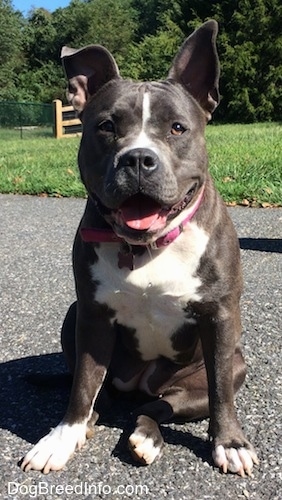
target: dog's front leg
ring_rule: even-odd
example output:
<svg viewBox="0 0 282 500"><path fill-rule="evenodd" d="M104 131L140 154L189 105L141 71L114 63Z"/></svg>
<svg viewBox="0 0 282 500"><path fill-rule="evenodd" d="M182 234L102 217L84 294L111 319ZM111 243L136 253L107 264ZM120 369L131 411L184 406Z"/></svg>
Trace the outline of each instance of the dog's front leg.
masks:
<svg viewBox="0 0 282 500"><path fill-rule="evenodd" d="M209 430L211 438L213 442L213 457L215 464L225 472L229 471L244 476L245 472L250 475L254 464L258 464L258 459L254 449L245 437L237 418L234 405L234 394L233 373L235 346L238 335L238 325L240 325L239 311L228 314L225 309L224 314L222 311L215 317L209 319L204 328L205 333L201 336L208 378L209 392L210 420L210 426Z"/></svg>
<svg viewBox="0 0 282 500"><path fill-rule="evenodd" d="M22 461L21 468L26 471L32 469L41 470L45 473L55 470L60 470L72 455L76 448L80 449L85 442L89 423L91 418L91 424L97 420L98 415L93 409L98 394L105 378L112 354L115 340L114 329L111 325L107 314L98 306L88 310L80 311L78 306L76 333L76 363L73 384L68 408L63 420L34 446L27 454Z"/></svg>

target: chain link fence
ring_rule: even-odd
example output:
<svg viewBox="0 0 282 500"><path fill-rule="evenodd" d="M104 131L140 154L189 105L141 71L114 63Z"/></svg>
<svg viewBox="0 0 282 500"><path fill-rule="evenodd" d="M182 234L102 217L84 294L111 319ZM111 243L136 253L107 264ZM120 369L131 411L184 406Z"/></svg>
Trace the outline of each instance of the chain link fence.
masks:
<svg viewBox="0 0 282 500"><path fill-rule="evenodd" d="M53 108L52 104L31 103L25 102L16 102L2 101L0 104L0 134L6 138L12 138L18 135L22 138L25 136L31 137L42 136L53 136L53 126L54 122L53 115Z"/></svg>

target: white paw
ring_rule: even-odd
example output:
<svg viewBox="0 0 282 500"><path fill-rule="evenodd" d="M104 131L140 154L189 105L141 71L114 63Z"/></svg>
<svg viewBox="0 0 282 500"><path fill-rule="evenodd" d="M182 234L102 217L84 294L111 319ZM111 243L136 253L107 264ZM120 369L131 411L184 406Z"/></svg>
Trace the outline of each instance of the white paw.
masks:
<svg viewBox="0 0 282 500"><path fill-rule="evenodd" d="M146 465L151 464L161 452L161 446L155 446L153 439L145 436L139 432L134 432L129 438L129 447L135 459L136 459Z"/></svg>
<svg viewBox="0 0 282 500"><path fill-rule="evenodd" d="M237 449L233 448L224 448L221 444L215 448L212 454L215 465L222 469L224 473L230 472L235 473L243 477L245 476L245 471L247 475L251 476L253 467L254 464L258 465L259 461L257 456L255 452L246 448L242 447Z"/></svg>
<svg viewBox="0 0 282 500"><path fill-rule="evenodd" d="M52 470L61 470L78 446L79 450L85 442L86 438L86 423L69 425L67 424L61 423L52 430L44 437L27 453L22 462L21 469L27 472L32 469L41 471L45 474L49 473Z"/></svg>

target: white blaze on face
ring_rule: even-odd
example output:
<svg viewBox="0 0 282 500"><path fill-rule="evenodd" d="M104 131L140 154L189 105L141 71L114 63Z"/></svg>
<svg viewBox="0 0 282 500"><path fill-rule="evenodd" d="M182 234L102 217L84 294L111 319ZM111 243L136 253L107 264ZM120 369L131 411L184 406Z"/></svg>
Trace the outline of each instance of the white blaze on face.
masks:
<svg viewBox="0 0 282 500"><path fill-rule="evenodd" d="M150 119L151 115L151 111L150 94L149 92L145 92L143 96L142 111L142 122L141 129L133 144L130 145L130 149L141 148L147 148L157 152L153 142L150 138L147 133L148 127L148 123Z"/></svg>
<svg viewBox="0 0 282 500"><path fill-rule="evenodd" d="M146 128L147 123L149 120L151 116L150 100L150 96L148 92L145 92L143 97L142 114L142 130L143 132Z"/></svg>
<svg viewBox="0 0 282 500"><path fill-rule="evenodd" d="M134 149L141 148L145 148L150 149L158 155L160 154L154 142L149 136L147 132L149 125L148 123L151 117L151 110L150 93L146 90L143 95L141 127L135 138L134 138L130 144L120 150L115 157L114 166L117 167L120 158L129 151Z"/></svg>

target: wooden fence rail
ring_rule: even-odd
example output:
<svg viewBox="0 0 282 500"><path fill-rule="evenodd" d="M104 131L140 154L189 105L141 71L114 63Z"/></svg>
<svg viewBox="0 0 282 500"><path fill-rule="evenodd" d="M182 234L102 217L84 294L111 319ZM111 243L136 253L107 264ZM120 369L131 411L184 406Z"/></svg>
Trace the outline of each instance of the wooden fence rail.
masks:
<svg viewBox="0 0 282 500"><path fill-rule="evenodd" d="M54 136L57 138L81 136L82 126L80 119L76 117L74 108L71 105L67 106L63 106L61 100L57 99L53 101L54 109Z"/></svg>

